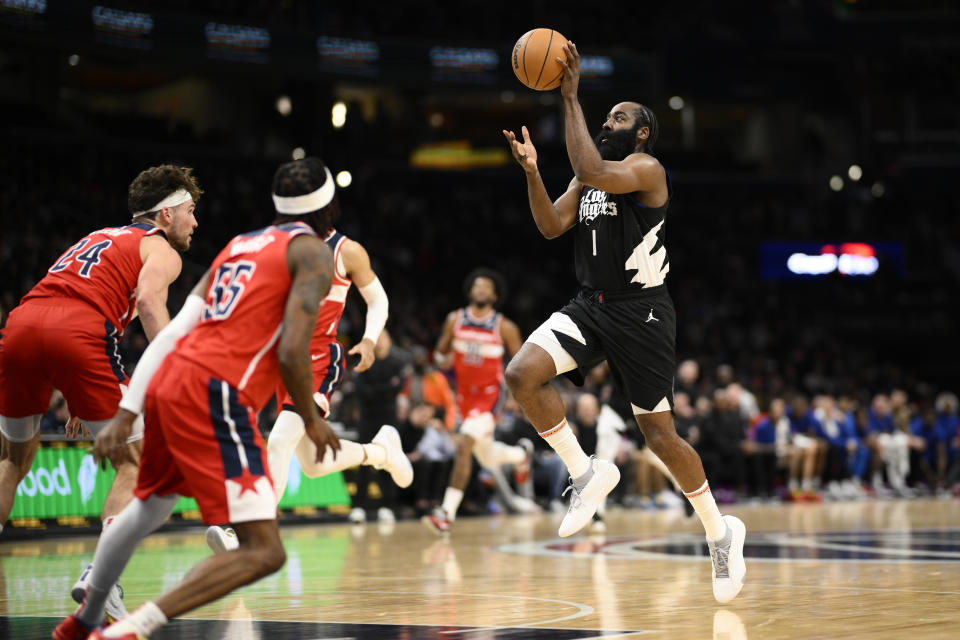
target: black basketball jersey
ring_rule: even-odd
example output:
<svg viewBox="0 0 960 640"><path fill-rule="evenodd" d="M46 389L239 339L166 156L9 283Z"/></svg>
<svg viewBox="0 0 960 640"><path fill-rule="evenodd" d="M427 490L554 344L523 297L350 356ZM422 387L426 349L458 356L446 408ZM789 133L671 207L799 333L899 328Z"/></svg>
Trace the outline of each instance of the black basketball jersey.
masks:
<svg viewBox="0 0 960 640"><path fill-rule="evenodd" d="M668 199L662 206L654 208L644 206L635 199L633 194L613 194L585 185L581 189L575 233L575 270L580 285L585 288L605 291L647 288L664 284L670 266L664 242L665 232L665 216L672 194L672 185L667 177Z"/></svg>

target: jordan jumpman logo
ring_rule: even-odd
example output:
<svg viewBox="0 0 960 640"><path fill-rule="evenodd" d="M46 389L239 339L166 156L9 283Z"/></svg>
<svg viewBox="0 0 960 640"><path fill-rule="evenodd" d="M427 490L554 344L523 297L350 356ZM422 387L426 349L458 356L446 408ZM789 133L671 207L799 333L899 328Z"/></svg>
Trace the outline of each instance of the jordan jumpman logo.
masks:
<svg viewBox="0 0 960 640"><path fill-rule="evenodd" d="M649 323L651 321L655 321L659 322L660 320L653 315L653 310L651 307L650 312L648 317L645 321L645 323Z"/></svg>

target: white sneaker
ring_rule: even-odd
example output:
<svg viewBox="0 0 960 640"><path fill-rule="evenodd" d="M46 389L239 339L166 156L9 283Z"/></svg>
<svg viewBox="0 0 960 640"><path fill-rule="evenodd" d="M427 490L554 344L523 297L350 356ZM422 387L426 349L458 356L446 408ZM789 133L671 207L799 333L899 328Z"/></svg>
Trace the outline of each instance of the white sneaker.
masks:
<svg viewBox="0 0 960 640"><path fill-rule="evenodd" d="M224 553L236 550L239 546L239 541L235 532L231 527L209 526L205 533L205 538L206 542L212 551L216 554Z"/></svg>
<svg viewBox="0 0 960 640"><path fill-rule="evenodd" d="M380 507L377 512L377 517L379 522L395 522L396 518L394 512L390 509L386 507Z"/></svg>
<svg viewBox="0 0 960 640"><path fill-rule="evenodd" d="M572 483L568 487L563 493L572 492L569 508L560 526L558 536L567 537L579 531L590 522L603 500L617 484L620 478L620 471L614 463L593 457L591 461L593 475L581 491L577 490Z"/></svg>
<svg viewBox="0 0 960 640"><path fill-rule="evenodd" d="M129 614L122 601L124 595L122 588L119 584L115 584L111 589L109 593L105 604L104 611L107 618L107 622L111 623L125 617ZM79 604L83 603L89 583L89 578L92 571L92 564L88 564L72 588L71 593L73 600Z"/></svg>
<svg viewBox="0 0 960 640"><path fill-rule="evenodd" d="M396 485L401 488L406 488L411 485L413 478L413 467L403 450L399 432L392 425L383 425L371 442L383 446L386 451L386 462L381 466L374 465L375 468L387 470Z"/></svg>
<svg viewBox="0 0 960 640"><path fill-rule="evenodd" d="M712 571L713 591L716 600L721 603L726 603L734 599L739 593L743 587L746 569L743 553L743 549L745 538L745 525L740 519L730 515L724 515L723 519L730 533L730 541L727 545L721 546L708 539L708 544L712 561Z"/></svg>
<svg viewBox="0 0 960 640"><path fill-rule="evenodd" d="M360 507L353 507L348 515L348 519L351 523L358 524L362 524L366 522L366 513L364 509Z"/></svg>

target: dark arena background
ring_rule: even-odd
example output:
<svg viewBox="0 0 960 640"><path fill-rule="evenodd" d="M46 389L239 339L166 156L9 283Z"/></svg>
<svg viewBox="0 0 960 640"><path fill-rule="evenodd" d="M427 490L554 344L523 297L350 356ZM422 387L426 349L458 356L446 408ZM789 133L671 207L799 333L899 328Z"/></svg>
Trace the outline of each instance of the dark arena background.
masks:
<svg viewBox="0 0 960 640"><path fill-rule="evenodd" d="M960 3L947 0L808 0L591 3L214 1L0 0L0 324L65 251L93 229L128 224L127 187L141 170L161 164L190 166L204 191L196 210L197 228L167 302L172 315L230 238L272 222L271 182L278 165L307 156L322 157L335 176L342 213L336 228L365 247L389 299L392 376L347 371L334 397L330 421L343 438L364 440L363 420L387 412L416 471L413 486L397 491L387 474L362 466L311 480L294 463L279 515L287 562L280 571L171 622L153 638L551 638L943 638L955 633L960 580L960 347L960 102ZM500 307L526 337L577 294L572 232L550 241L540 235L530 213L524 176L501 133L529 128L549 195L559 197L572 179L560 90L530 91L514 77L509 56L516 39L534 27L550 27L575 42L582 58L579 96L592 137L619 101L640 101L656 113L661 134L653 152L673 184L665 237L670 267L667 285L677 311L675 428L699 453L719 508L746 523L746 583L738 599L720 606L712 598L709 552L700 523L648 455L630 415L609 449L622 475L599 520L571 538L558 538L567 472L506 391L495 434L501 442L536 441L528 483L508 465L492 471L475 463L452 533L438 538L418 521L443 499L458 437L437 420L419 422L411 392L430 374L455 384L450 371L434 371L434 349L448 313L467 304L463 279L478 266L502 272L507 294ZM111 474L94 466L89 439L66 437L69 408L55 390L41 424L41 444L0 535L0 638L45 638L75 608L70 587L93 557ZM169 590L208 553L197 503L183 498L168 521L140 545L120 580L129 611ZM615 409L620 390L602 365L581 386L554 380L582 443L611 435L590 405ZM363 338L367 306L354 286L337 330L347 350ZM124 333L119 353L131 374L148 343L137 319ZM266 439L278 411L273 401L258 416Z"/></svg>

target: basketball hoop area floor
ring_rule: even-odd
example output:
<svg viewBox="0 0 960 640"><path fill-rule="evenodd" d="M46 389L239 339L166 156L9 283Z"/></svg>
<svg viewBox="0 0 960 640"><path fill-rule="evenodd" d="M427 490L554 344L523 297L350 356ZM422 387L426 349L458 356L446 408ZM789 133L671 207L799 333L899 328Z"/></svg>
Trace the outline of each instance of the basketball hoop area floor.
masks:
<svg viewBox="0 0 960 640"><path fill-rule="evenodd" d="M741 517L747 525L747 578L742 594L730 604L718 605L712 597L710 564L699 521L686 519L681 511L609 510L606 534L557 538L560 515L476 517L458 519L448 540L439 538L418 522L284 526L282 530L289 561L280 572L171 623L153 639L255 640L319 639L393 640L653 638L723 638L727 640L794 638L833 638L908 639L957 637L960 622L960 501L954 499L783 505L732 505L723 511ZM94 552L96 538L55 537L38 531L36 539L0 543L0 639L46 639L60 619L75 608L67 592ZM154 534L141 545L120 581L130 610L176 584L189 568L208 553L201 528Z"/></svg>

